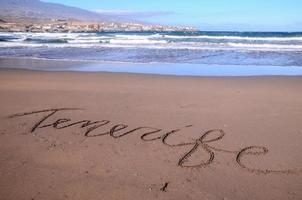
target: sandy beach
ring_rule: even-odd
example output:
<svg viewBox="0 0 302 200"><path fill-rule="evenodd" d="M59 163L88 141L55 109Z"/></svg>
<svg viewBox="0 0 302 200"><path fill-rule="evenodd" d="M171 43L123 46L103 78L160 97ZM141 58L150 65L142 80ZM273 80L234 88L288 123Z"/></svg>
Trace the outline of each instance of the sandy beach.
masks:
<svg viewBox="0 0 302 200"><path fill-rule="evenodd" d="M302 122L302 77L284 77L280 76L268 77L195 77L110 73L60 72L45 72L25 70L0 69L0 189L0 200L47 200L70 199L75 200L114 199L125 200L170 199L177 200L192 199L227 200L262 199L269 200L302 199Z"/></svg>

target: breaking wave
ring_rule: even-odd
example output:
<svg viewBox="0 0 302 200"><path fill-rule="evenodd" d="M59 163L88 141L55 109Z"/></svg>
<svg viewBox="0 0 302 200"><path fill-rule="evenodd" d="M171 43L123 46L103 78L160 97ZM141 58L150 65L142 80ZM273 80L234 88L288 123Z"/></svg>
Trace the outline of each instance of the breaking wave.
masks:
<svg viewBox="0 0 302 200"><path fill-rule="evenodd" d="M76 58L90 60L99 60L129 62L180 62L195 63L244 64L250 64L289 65L302 66L302 33L273 33L229 32L197 32L193 33L177 32L162 32L158 33L150 32L118 32L116 33L0 33L0 56L24 56L29 57L32 55L42 58L67 59Z"/></svg>

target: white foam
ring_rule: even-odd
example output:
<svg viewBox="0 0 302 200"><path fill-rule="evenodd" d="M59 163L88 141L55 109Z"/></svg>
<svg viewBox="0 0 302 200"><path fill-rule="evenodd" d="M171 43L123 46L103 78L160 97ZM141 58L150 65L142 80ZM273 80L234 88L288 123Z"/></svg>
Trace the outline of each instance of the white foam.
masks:
<svg viewBox="0 0 302 200"><path fill-rule="evenodd" d="M302 41L302 37L249 37L231 36L207 36L203 35L197 36L183 36L169 35L165 35L164 38L179 39L206 39L225 40L241 40L260 41Z"/></svg>
<svg viewBox="0 0 302 200"><path fill-rule="evenodd" d="M302 45L286 45L270 44L252 44L236 43L226 43L230 46L236 47L253 48L270 48L274 49L272 48L281 49L290 49L301 50L302 52Z"/></svg>
<svg viewBox="0 0 302 200"><path fill-rule="evenodd" d="M141 39L148 39L157 38L161 38L164 36L159 34L145 35L130 35L118 34L114 36L117 38L123 38L132 40Z"/></svg>
<svg viewBox="0 0 302 200"><path fill-rule="evenodd" d="M133 39L129 40L117 39L111 39L108 41L112 44L143 44L141 45L146 44L166 44L167 42L168 41L161 40L157 40L141 39Z"/></svg>
<svg viewBox="0 0 302 200"><path fill-rule="evenodd" d="M100 39L76 39L74 40L68 40L68 43L73 44L81 44L90 43L94 44L95 43L99 43L100 41Z"/></svg>
<svg viewBox="0 0 302 200"><path fill-rule="evenodd" d="M0 42L0 47L30 47L34 48L36 47L59 48L69 47L74 48L132 48L165 49L177 49L200 50L221 50L266 51L302 51L302 47L301 43L285 44L280 43L274 44L270 44L269 42L265 42L262 44L257 44L234 41L227 42L223 41L213 42L209 41L203 42L199 40L191 41L173 41L165 40L165 38L217 38L239 39L242 40L243 38L247 39L247 37L219 36L182 36L168 35L164 36L160 34L144 35L110 34L106 34L102 35L94 33L0 33L0 35L7 36L12 36L19 39L14 39L9 42ZM36 39L63 39L67 41L67 43L36 43L28 41L23 41L27 38ZM290 38L274 38L277 40L284 40ZM257 38L262 40L269 39L267 38ZM296 37L298 38L302 40L302 37Z"/></svg>
<svg viewBox="0 0 302 200"><path fill-rule="evenodd" d="M290 45L285 47L276 45L261 45L253 46L245 44L240 44L234 43L236 44L220 45L205 45L207 44L202 45L170 44L162 44L160 45L152 43L148 43L148 45L129 43L61 43L44 44L34 43L12 42L1 42L0 47L18 47L41 48L133 48L137 49L141 48L150 49L157 49L192 50L223 50L228 51L226 50L239 51L269 51L273 52L282 51L302 51L302 45Z"/></svg>

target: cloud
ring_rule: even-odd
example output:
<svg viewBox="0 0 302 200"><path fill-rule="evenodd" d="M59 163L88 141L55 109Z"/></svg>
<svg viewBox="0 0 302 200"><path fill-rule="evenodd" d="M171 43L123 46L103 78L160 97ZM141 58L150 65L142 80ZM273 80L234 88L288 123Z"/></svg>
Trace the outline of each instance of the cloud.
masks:
<svg viewBox="0 0 302 200"><path fill-rule="evenodd" d="M113 16L129 18L136 19L153 17L160 16L169 15L173 15L174 13L175 12L161 11L145 11L127 10L110 10L98 9L93 11L102 14L104 14L109 16Z"/></svg>

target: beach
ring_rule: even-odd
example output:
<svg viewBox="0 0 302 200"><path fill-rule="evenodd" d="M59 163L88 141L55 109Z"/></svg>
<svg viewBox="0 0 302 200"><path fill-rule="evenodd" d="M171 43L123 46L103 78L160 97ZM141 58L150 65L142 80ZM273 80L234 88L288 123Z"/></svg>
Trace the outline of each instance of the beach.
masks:
<svg viewBox="0 0 302 200"><path fill-rule="evenodd" d="M0 94L1 98L0 117L0 199L11 200L16 199L74 199L180 199L238 200L251 199L281 199L302 199L302 172L301 142L302 136L302 76L206 77L153 75L142 74L97 72L78 72L64 71L58 72L34 71L22 69L0 69Z"/></svg>
<svg viewBox="0 0 302 200"><path fill-rule="evenodd" d="M215 200L302 200L302 20L301 16L302 1L295 0L291 1L182 1L146 1L128 0L124 1L66 0L0 0L0 200Z"/></svg>

